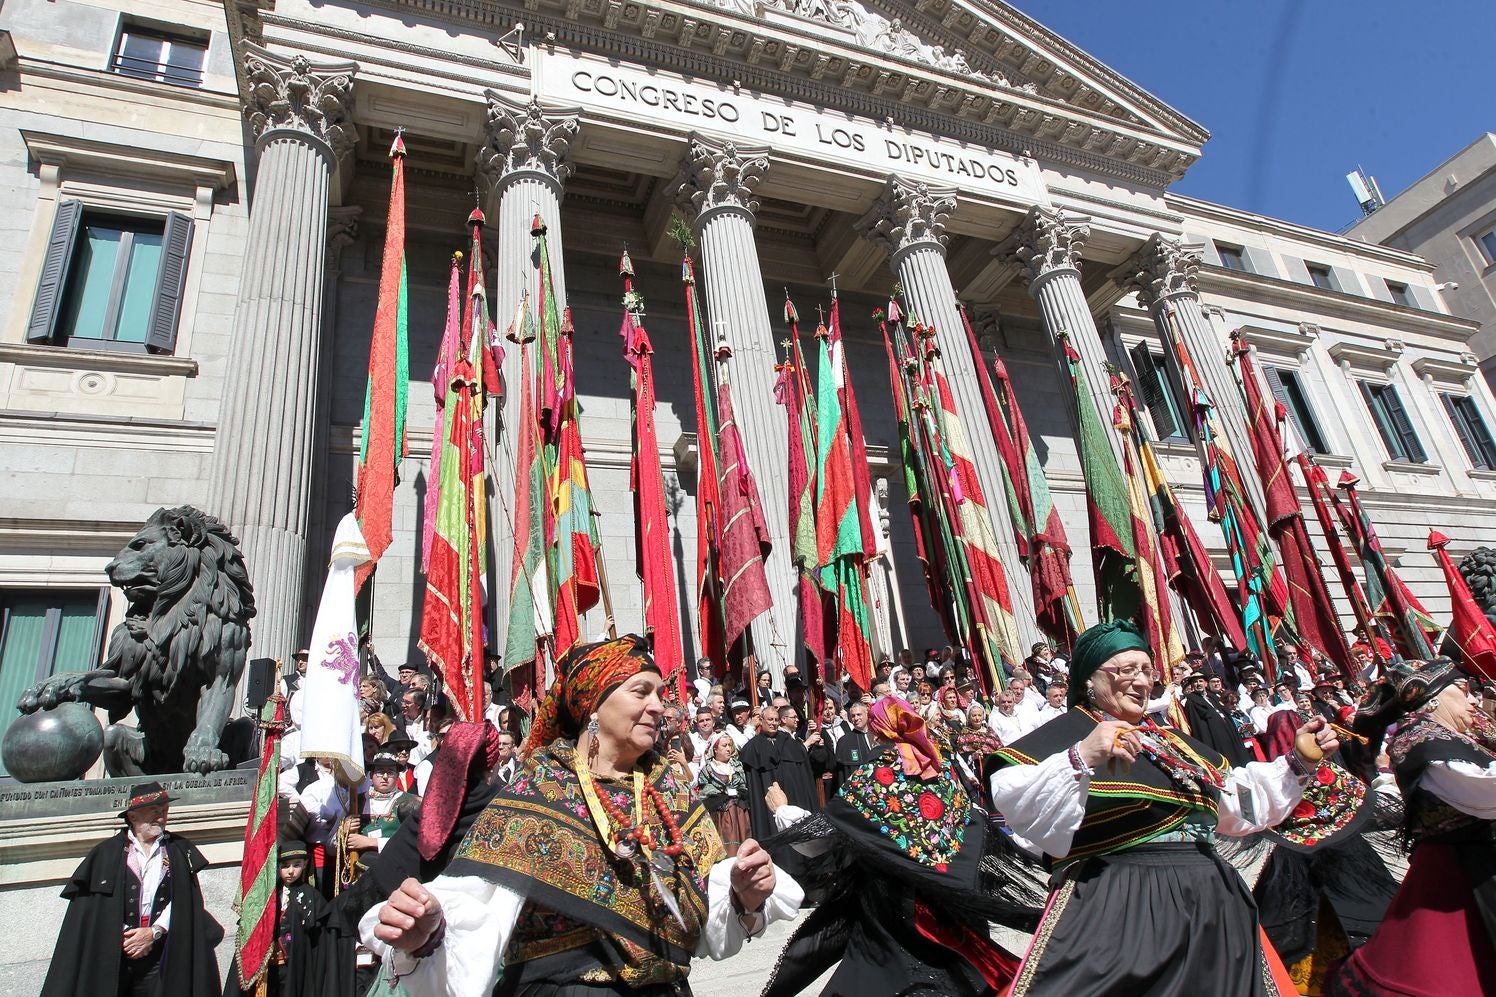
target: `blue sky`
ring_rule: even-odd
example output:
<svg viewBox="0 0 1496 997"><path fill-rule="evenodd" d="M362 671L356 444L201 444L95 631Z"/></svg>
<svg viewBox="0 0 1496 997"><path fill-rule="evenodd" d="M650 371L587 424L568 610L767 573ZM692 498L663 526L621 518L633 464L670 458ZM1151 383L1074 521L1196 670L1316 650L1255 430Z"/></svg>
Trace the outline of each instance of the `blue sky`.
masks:
<svg viewBox="0 0 1496 997"><path fill-rule="evenodd" d="M1174 189L1185 194L1336 232L1360 216L1344 175L1361 164L1374 176L1388 199L1496 125L1496 0L1425 0L1419 4L1386 0L1258 0L1135 0L1131 3L1100 0L1010 0L1013 5L1211 131L1202 157Z"/></svg>

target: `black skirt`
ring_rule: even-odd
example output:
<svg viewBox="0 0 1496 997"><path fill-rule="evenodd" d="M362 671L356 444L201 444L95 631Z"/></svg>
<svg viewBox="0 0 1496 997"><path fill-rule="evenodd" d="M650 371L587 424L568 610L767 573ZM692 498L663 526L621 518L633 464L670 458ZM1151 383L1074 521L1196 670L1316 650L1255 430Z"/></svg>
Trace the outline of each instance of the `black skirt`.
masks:
<svg viewBox="0 0 1496 997"><path fill-rule="evenodd" d="M632 989L621 983L611 984L591 984L583 982L555 983L543 981L520 983L513 989L506 989L502 983L495 991L495 997L588 997L693 997L689 984L683 980L675 984L656 985L638 989Z"/></svg>
<svg viewBox="0 0 1496 997"><path fill-rule="evenodd" d="M1012 997L1277 997L1280 993L1266 965L1261 945L1256 907L1239 874L1206 844L1154 844L1084 860L1062 874L1011 991Z"/></svg>

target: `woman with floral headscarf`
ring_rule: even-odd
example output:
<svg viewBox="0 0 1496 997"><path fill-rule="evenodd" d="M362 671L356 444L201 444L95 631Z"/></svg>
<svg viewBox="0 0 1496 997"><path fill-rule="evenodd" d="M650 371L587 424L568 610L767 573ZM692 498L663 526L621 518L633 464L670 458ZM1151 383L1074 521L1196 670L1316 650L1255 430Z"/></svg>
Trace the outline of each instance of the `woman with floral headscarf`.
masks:
<svg viewBox="0 0 1496 997"><path fill-rule="evenodd" d="M631 636L572 648L557 661L559 678L536 715L523 767L475 821L444 874L425 886L409 879L360 922L361 935L390 965L412 997L584 997L689 995L689 962L697 953L724 959L771 921L793 916L802 898L798 884L777 870L757 842L744 841L735 859L725 859L719 834L702 805L653 750L663 707L663 680L642 639Z"/></svg>
<svg viewBox="0 0 1496 997"><path fill-rule="evenodd" d="M919 715L900 700L888 696L871 706L868 731L878 739L878 750L867 762L852 770L822 814L813 815L780 799L775 804L775 821L784 830L765 844L775 850L791 846L805 856L807 889L824 893L824 901L798 925L761 997L793 997L835 965L822 997L877 997L920 994L965 997L1003 992L1018 961L990 940L989 922L1031 931L1042 896L1019 877L993 879L982 874L989 855L986 816L953 772L945 752Z"/></svg>
<svg viewBox="0 0 1496 997"><path fill-rule="evenodd" d="M726 731L714 735L708 743L706 755L694 784L702 802L711 816L722 840L726 856L734 857L742 843L750 837L750 818L745 802L747 791L746 778L735 741Z"/></svg>

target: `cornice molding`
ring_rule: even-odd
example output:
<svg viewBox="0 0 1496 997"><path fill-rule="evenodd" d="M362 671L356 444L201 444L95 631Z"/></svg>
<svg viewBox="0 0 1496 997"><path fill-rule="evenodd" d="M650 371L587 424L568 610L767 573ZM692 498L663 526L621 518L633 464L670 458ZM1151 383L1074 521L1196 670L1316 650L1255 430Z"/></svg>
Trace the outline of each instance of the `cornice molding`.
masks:
<svg viewBox="0 0 1496 997"><path fill-rule="evenodd" d="M1310 348L1319 336L1319 327L1308 323L1301 323L1296 330L1273 328L1243 324L1239 328L1242 338L1248 343L1273 355L1300 357Z"/></svg>
<svg viewBox="0 0 1496 997"><path fill-rule="evenodd" d="M1471 354L1461 354L1460 361L1452 361L1434 357L1421 357L1412 361L1411 367L1419 377L1457 386L1465 386L1480 371Z"/></svg>
<svg viewBox="0 0 1496 997"><path fill-rule="evenodd" d="M1158 190L1177 180L1200 153L1195 137L1164 134L1145 124L1130 123L1051 98L975 81L952 71L901 61L837 41L818 26L760 20L712 5L670 0L624 4L619 0L527 0L523 12L486 0L363 0L370 6L408 14L415 7L437 17L474 23L492 31L523 21L529 36L556 45L616 56L692 76L723 80L730 74L737 85L863 116L875 121L891 119L903 126L1115 177Z"/></svg>
<svg viewBox="0 0 1496 997"><path fill-rule="evenodd" d="M217 190L231 188L236 180L236 168L234 162L162 151L144 145L123 145L71 136L21 130L20 134L31 156L40 163L66 169L80 167L93 168L113 176L144 177L195 189L204 186Z"/></svg>
<svg viewBox="0 0 1496 997"><path fill-rule="evenodd" d="M1352 367L1385 373L1391 370L1402 356L1403 344L1394 340L1386 340L1382 345L1344 341L1336 342L1328 347L1327 352L1331 359L1340 364L1347 364Z"/></svg>

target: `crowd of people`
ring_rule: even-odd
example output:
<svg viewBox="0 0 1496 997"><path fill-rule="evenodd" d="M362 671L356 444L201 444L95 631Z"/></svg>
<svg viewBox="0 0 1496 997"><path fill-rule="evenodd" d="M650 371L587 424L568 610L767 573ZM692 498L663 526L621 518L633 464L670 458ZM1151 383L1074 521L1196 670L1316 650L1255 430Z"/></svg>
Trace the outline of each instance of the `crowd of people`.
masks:
<svg viewBox="0 0 1496 997"><path fill-rule="evenodd" d="M951 994L1417 994L1494 992L1496 745L1488 718L1496 697L1447 661L1408 664L1357 636L1354 676L1284 644L1274 668L1212 641L1170 666L1127 624L1103 624L1061 650L1041 642L988 690L958 648L947 647L880 661L866 691L849 682L819 684L793 664L736 683L714 675L710 660L666 681L639 637L580 645L558 662L558 684L530 710L506 695L499 661L491 659L482 722L461 723L436 676L408 661L391 674L372 657L360 687L365 779L353 784L334 763L299 757L299 675L287 676L291 728L282 739L279 923L269 993L365 994L380 974L411 994L531 995L683 994L692 955L727 956L770 921L793 916L807 891L817 911L803 922L765 993L782 994L841 959L835 980L859 993L898 993L874 951L897 946L900 985ZM168 796L147 784L124 814L128 829L73 877L69 923L100 863L121 852L126 928L120 993L201 993L202 985L163 989L204 940L174 941L183 906L202 901L180 892L201 856L165 829ZM1403 795L1413 872L1402 889L1362 838L1378 792ZM1276 848L1254 890L1216 851L1220 838L1267 838ZM1434 989L1400 976L1416 943L1442 953ZM981 921L1036 932L1022 957L994 948ZM1048 902L991 873L1005 863L1054 888ZM1456 931L1447 903L1430 900L1442 882L1478 930ZM55 962L47 997L83 992ZM181 852L164 882L149 863L169 843ZM829 925L858 944L827 947Z"/></svg>

